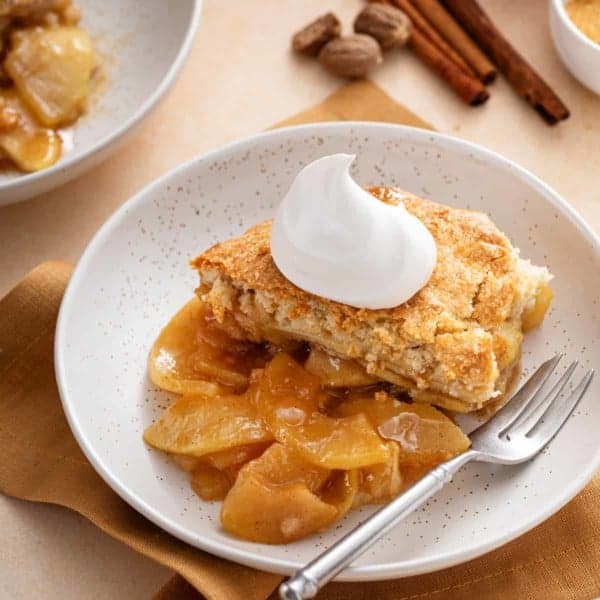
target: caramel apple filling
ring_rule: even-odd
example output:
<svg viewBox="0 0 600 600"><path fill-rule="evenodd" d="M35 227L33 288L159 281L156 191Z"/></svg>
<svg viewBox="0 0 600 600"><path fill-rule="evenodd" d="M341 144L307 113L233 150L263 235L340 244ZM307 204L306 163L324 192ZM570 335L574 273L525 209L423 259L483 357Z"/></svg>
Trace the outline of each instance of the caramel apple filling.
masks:
<svg viewBox="0 0 600 600"><path fill-rule="evenodd" d="M90 37L78 24L81 17L81 9L69 0L20 0L0 3L0 166L14 167L23 172L34 172L48 168L57 162L68 145L63 146L64 129L74 124L87 110L94 75L99 64Z"/></svg>
<svg viewBox="0 0 600 600"><path fill-rule="evenodd" d="M469 440L450 418L434 407L409 402L397 387L372 377L357 363L331 357L320 348L297 344L282 348L235 339L235 323L219 325L206 306L197 297L177 313L158 338L150 354L149 373L153 382L163 389L180 394L162 417L145 431L144 438L148 444L172 455L181 468L189 472L192 487L203 500L222 500L221 523L225 530L238 537L258 542L278 544L300 539L331 525L357 506L388 501L435 465L468 449Z"/></svg>

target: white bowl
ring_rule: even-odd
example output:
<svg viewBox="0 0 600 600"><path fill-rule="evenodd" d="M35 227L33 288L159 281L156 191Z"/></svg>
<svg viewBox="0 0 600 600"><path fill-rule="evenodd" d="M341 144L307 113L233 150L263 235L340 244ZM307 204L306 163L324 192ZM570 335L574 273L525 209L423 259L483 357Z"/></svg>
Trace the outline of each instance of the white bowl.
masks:
<svg viewBox="0 0 600 600"><path fill-rule="evenodd" d="M159 101L174 81L187 55L200 19L202 0L178 0L172 3L161 0L120 0L116 2L99 2L95 0L79 0L83 13L82 26L89 32L102 59L102 68L106 75L106 81L87 114L78 120L73 128L73 147L53 166L45 170L29 174L7 172L0 174L0 205L11 204L42 193L65 183L106 158L135 128Z"/></svg>
<svg viewBox="0 0 600 600"><path fill-rule="evenodd" d="M565 9L565 0L550 0L549 19L552 38L558 53L566 67L582 84L595 93L600 94L600 46L583 34L570 18Z"/></svg>
<svg viewBox="0 0 600 600"><path fill-rule="evenodd" d="M121 207L93 239L76 268L63 301L57 327L55 360L57 381L69 423L86 456L109 485L131 505L161 527L190 544L220 556L267 571L289 573L310 559L372 511L372 507L353 512L336 527L285 547L256 544L229 537L219 526L219 503L202 502L191 490L186 476L164 454L144 446L141 432L161 414L170 396L156 389L146 377L147 356L153 340L175 311L190 298L199 281L187 262L203 249L273 215L274 209L299 169L316 158L336 152L357 153L354 175L361 184L391 184L451 205L484 210L534 264L547 264L555 275L553 308L541 328L527 335L523 358L525 372L561 350L580 360L581 370L600 365L600 241L563 199L533 175L489 150L445 135L405 127L368 123L311 124L260 134L229 145L183 165L157 180ZM598 434L600 427L600 380L597 376L580 407L546 451L531 462L515 467L471 463L434 499L387 535L339 577L346 580L382 579L427 572L468 560L511 540L549 517L583 488L600 465Z"/></svg>

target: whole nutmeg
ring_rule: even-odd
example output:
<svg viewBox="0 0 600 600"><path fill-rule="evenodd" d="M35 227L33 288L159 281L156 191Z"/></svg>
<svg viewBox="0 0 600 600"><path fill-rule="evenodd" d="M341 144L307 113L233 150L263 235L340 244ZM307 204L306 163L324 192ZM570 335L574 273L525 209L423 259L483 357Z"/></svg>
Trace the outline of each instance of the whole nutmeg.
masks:
<svg viewBox="0 0 600 600"><path fill-rule="evenodd" d="M373 68L382 62L382 56L380 47L376 40L368 35L357 34L337 38L327 43L321 51L318 57L319 62L331 72L336 75L348 78L362 78Z"/></svg>
<svg viewBox="0 0 600 600"><path fill-rule="evenodd" d="M378 41L382 49L386 50L404 45L409 41L412 25L410 18L402 11L392 6L381 4L368 4L357 16L354 23L354 28L355 32L370 35Z"/></svg>
<svg viewBox="0 0 600 600"><path fill-rule="evenodd" d="M319 52L329 41L340 36L341 30L341 24L337 17L331 12L323 15L296 33L292 39L292 47L294 51L311 56L316 56Z"/></svg>

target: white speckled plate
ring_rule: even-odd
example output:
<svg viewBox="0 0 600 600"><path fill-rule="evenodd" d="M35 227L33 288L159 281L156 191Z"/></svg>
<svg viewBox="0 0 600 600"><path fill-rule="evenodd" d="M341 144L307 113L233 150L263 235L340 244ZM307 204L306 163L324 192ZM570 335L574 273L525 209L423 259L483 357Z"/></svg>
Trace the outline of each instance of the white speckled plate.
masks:
<svg viewBox="0 0 600 600"><path fill-rule="evenodd" d="M600 365L600 241L561 197L528 172L488 150L448 136L399 126L362 123L314 124L274 131L236 142L177 168L135 196L108 221L92 241L74 273L61 308L56 339L56 371L64 407L73 430L87 457L111 487L142 514L184 541L215 554L268 571L287 573L305 563L371 511L367 508L353 513L332 530L286 546L257 545L229 537L219 526L219 503L203 503L190 489L186 476L162 454L147 448L141 438L144 428L160 415L170 398L153 387L146 377L147 353L156 335L176 310L191 297L197 280L187 261L216 241L228 238L271 215L296 172L310 161L333 152L357 153L354 174L360 183L395 185L447 204L486 211L522 251L522 255L539 264L546 263L555 275L555 302L542 328L528 335L524 350L525 371L560 350L580 359L581 369ZM512 539L549 517L582 489L599 466L600 378L596 378L580 407L551 446L535 460L515 468L471 463L437 496L356 561L339 579L349 580L383 579L440 569L480 555Z"/></svg>
<svg viewBox="0 0 600 600"><path fill-rule="evenodd" d="M90 34L100 58L102 81L94 95L88 113L78 120L71 129L72 146L57 163L48 169L26 175L15 171L0 173L0 206L20 201L58 186L77 176L107 157L148 114L164 95L175 79L187 55L200 19L202 0L178 0L172 3L161 0L122 0L110 2L99 2L95 0L78 0L83 12L82 27Z"/></svg>

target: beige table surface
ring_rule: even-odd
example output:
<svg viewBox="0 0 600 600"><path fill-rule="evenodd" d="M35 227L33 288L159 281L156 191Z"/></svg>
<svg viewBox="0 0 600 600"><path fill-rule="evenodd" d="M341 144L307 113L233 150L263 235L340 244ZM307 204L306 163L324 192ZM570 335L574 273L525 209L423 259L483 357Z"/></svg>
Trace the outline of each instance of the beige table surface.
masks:
<svg viewBox="0 0 600 600"><path fill-rule="evenodd" d="M288 51L289 33L327 8L335 10L348 27L361 2L357 0L207 0L194 48L174 89L135 137L100 167L56 191L21 204L0 209L0 295L4 293L40 261L56 257L75 262L98 227L122 203L142 186L181 162L221 144L258 131L321 100L340 84L309 61L295 58ZM487 104L475 110L464 106L410 54L401 52L387 60L373 78L386 91L432 123L436 128L486 145L525 166L560 191L596 230L600 232L600 99L581 87L563 68L551 44L547 24L547 0L487 0L483 2L503 30L561 94L573 113L570 120L554 128L547 127L524 102L515 96L502 78L492 86L493 96ZM0 598L127 599L149 598L169 576L169 572L108 538L82 519L62 509L25 503L0 496Z"/></svg>

